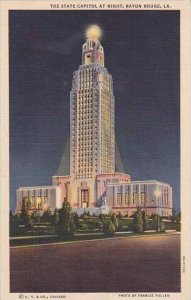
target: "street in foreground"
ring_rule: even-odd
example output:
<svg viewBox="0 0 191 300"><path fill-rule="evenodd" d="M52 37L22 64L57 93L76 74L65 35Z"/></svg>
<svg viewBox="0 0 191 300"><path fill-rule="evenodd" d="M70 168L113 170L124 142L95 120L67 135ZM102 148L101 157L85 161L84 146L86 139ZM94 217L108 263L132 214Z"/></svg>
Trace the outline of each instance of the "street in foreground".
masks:
<svg viewBox="0 0 191 300"><path fill-rule="evenodd" d="M180 235L175 234L173 235L163 235L134 238L130 237L118 239L107 239L99 241L87 241L79 243L44 245L35 247L17 248L12 248L10 258L11 277L10 280L11 292L95 292L180 292Z"/></svg>

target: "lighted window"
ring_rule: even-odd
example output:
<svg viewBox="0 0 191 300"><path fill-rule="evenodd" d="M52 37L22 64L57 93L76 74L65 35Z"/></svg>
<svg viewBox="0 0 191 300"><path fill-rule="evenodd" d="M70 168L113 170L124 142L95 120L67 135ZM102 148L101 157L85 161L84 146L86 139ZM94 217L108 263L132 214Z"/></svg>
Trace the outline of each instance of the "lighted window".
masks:
<svg viewBox="0 0 191 300"><path fill-rule="evenodd" d="M120 206L122 205L122 194L121 193L117 193L117 205Z"/></svg>
<svg viewBox="0 0 191 300"><path fill-rule="evenodd" d="M125 193L125 205L128 205L129 203L129 194L127 193Z"/></svg>
<svg viewBox="0 0 191 300"><path fill-rule="evenodd" d="M137 193L133 193L133 204L137 204L138 198L138 197Z"/></svg>
<svg viewBox="0 0 191 300"><path fill-rule="evenodd" d="M141 204L144 204L145 202L145 192L141 192Z"/></svg>

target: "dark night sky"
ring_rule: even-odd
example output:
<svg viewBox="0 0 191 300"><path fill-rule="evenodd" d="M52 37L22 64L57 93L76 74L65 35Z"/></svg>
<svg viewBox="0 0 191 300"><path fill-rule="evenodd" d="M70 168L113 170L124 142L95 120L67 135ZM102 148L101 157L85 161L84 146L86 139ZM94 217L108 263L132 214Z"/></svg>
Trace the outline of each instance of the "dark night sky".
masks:
<svg viewBox="0 0 191 300"><path fill-rule="evenodd" d="M102 42L105 53L105 61L107 69L113 75L116 112L116 138L120 153L126 172L131 175L133 180L157 179L171 184L173 188L175 208L178 212L180 199L179 184L180 164L179 124L179 11L27 11L10 11L10 32L9 36L10 50L10 189L11 209L15 209L16 197L16 190L19 186L50 185L51 175L56 175L69 135L69 96L72 80L72 73L81 63L81 47L84 42L84 31L87 25L95 23L101 26L104 31Z"/></svg>

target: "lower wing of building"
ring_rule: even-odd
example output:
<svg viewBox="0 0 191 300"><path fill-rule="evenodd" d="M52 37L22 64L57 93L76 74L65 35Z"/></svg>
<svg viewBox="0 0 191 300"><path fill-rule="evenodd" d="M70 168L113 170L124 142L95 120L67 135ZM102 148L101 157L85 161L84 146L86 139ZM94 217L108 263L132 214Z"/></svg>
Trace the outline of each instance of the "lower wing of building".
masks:
<svg viewBox="0 0 191 300"><path fill-rule="evenodd" d="M42 213L49 208L53 213L56 208L61 208L64 200L69 201L74 211L80 214L85 210L97 214L111 211L130 216L136 212L138 207L148 215L157 214L164 217L168 217L172 215L172 209L173 205L172 196L172 187L168 184L156 180L138 181L132 181L129 175L122 173L115 172L110 174L101 174L96 176L96 178L80 180L75 179L70 176L52 176L52 186L22 187L17 190L17 204L16 213L20 213L23 200L28 200L30 213L31 212L38 210Z"/></svg>

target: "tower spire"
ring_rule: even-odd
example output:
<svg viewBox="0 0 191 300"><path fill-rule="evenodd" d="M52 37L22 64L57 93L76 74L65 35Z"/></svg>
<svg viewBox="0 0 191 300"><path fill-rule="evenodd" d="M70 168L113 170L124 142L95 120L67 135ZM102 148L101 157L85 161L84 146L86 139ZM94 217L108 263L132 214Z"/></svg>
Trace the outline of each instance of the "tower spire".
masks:
<svg viewBox="0 0 191 300"><path fill-rule="evenodd" d="M95 63L99 64L102 66L104 66L104 51L99 40L101 38L102 34L101 28L99 26L95 25L92 25L88 27L86 31L86 36L87 40L86 41L82 47L82 64L85 65L83 64L87 65Z"/></svg>

